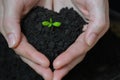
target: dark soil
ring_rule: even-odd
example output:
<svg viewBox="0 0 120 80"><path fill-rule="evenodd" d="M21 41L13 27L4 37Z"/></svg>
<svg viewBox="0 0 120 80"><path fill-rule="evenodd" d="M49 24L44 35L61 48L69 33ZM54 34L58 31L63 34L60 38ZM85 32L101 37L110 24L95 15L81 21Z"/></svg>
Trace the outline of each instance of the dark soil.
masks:
<svg viewBox="0 0 120 80"><path fill-rule="evenodd" d="M46 9L42 8L35 7L37 8L32 9L30 13L22 20L21 24L23 33L27 36L28 41L37 49L45 55L46 55L51 62L52 65L53 60L61 53L67 49L76 39L82 32L82 28L83 26L86 22L82 19L80 15L72 9L70 9L66 8L61 10L60 13L58 13L51 11L50 11ZM50 18L54 19L53 20L53 22L57 21L62 23L62 25L58 28L57 28L53 26L51 28L42 26L42 22L45 21L50 21Z"/></svg>
<svg viewBox="0 0 120 80"><path fill-rule="evenodd" d="M41 52L46 55L51 62L52 63L55 58L62 52L68 48L82 32L82 28L84 24L86 24L84 20L72 9L68 9L66 8L61 10L60 13L53 12L46 9L40 8L36 7L38 8L34 8L22 21L21 24L23 33L25 34L28 40L35 48ZM90 50L84 60L73 69L63 80L120 80L120 39L118 38L109 30L100 40L93 49ZM0 80L43 80L43 78L36 73L26 64L22 62L18 55L14 54L16 53L11 49L9 49L7 44L5 40L1 34L0 37ZM47 20L49 21L50 18L53 18L53 21L58 21L62 22L62 25L58 28L52 27L54 28L43 27L41 24L42 21Z"/></svg>

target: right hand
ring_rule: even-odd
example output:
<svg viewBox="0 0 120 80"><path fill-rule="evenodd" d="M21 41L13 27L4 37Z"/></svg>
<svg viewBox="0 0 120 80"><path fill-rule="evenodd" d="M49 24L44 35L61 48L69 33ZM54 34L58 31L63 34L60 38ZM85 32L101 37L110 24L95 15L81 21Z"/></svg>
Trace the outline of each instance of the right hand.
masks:
<svg viewBox="0 0 120 80"><path fill-rule="evenodd" d="M88 51L94 46L97 42L105 33L109 28L109 13L108 0L54 0L54 10L58 12L59 12L61 8L65 7L69 7L69 8L73 7L74 9L75 10L79 12L77 13L81 13L83 14L82 16L83 18L88 20L88 24L84 26L83 31L84 31L68 49L61 54L54 60L53 65L55 70L54 72L54 76L53 80L60 80L74 67L83 60Z"/></svg>
<svg viewBox="0 0 120 80"><path fill-rule="evenodd" d="M31 8L38 5L50 9L52 8L52 0L0 0L0 31L7 41L10 48L11 48L20 56L22 60L35 70L38 74L42 75L45 80L52 80L52 72L49 67L49 61L44 55L39 52L32 46L28 43L24 35L25 34L22 34L20 26L20 21L23 16L28 13Z"/></svg>

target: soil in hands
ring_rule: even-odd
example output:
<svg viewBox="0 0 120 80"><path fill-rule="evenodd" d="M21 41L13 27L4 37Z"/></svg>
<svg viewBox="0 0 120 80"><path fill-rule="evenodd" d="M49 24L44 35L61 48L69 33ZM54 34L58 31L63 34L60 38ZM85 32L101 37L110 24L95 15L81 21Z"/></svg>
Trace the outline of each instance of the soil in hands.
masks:
<svg viewBox="0 0 120 80"><path fill-rule="evenodd" d="M36 7L30 11L29 14L27 14L21 22L22 30L23 34L24 33L28 40L30 44L32 44L36 49L44 54L50 60L51 64L52 65L53 60L61 53L65 51L77 38L82 32L83 25L86 24L86 23L78 13L71 8L71 9L66 8L62 9L59 13L54 12L50 10L39 7ZM43 27L42 22L46 21L50 21L51 18L52 20L52 22L59 22L62 24L58 27L56 27L53 25L50 27L44 26ZM50 67L52 68L52 66Z"/></svg>

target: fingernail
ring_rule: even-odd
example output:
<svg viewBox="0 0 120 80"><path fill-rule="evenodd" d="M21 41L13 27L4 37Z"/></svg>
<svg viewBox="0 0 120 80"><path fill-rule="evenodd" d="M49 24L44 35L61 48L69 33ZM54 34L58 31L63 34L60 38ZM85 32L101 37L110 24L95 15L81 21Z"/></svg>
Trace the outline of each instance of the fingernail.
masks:
<svg viewBox="0 0 120 80"><path fill-rule="evenodd" d="M60 62L57 61L54 65L54 69L59 69L60 67Z"/></svg>
<svg viewBox="0 0 120 80"><path fill-rule="evenodd" d="M90 46L94 44L97 38L97 35L94 33L90 34L87 38L87 40L86 40L88 45Z"/></svg>
<svg viewBox="0 0 120 80"><path fill-rule="evenodd" d="M8 34L7 39L8 44L10 48L14 46L15 44L15 36L12 32L11 34Z"/></svg>

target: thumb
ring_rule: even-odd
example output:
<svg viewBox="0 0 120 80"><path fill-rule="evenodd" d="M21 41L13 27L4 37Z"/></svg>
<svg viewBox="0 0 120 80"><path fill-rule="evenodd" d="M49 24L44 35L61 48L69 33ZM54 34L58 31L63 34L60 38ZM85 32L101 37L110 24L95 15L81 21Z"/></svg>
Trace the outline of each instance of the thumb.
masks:
<svg viewBox="0 0 120 80"><path fill-rule="evenodd" d="M4 13L3 20L2 31L1 31L7 41L10 48L12 48L16 47L19 43L21 34L20 25L20 18L21 14L20 14L22 10L22 6L21 8L20 3L18 6L14 0L10 0L12 1L10 2L7 0L4 2Z"/></svg>
<svg viewBox="0 0 120 80"><path fill-rule="evenodd" d="M7 17L8 18L4 19L3 27L4 25L3 30L3 34L8 43L9 47L12 48L16 47L18 44L20 40L20 36L22 36L20 34L21 30L20 32L20 27L19 22L18 22L12 18L13 19L11 19Z"/></svg>
<svg viewBox="0 0 120 80"><path fill-rule="evenodd" d="M85 31L85 40L88 45L88 46L91 46L91 47L94 46L96 43L105 33L109 29L109 22L103 23L101 21L97 21L97 20L90 23L87 25L84 26L87 27L87 30ZM96 21L97 21L97 22ZM106 24L107 23L107 24Z"/></svg>
<svg viewBox="0 0 120 80"><path fill-rule="evenodd" d="M93 5L89 5L89 3L86 4L88 4L87 8L88 6L89 16L89 24L87 26L88 29L86 31L86 35L85 39L86 43L90 46L93 46L104 34L109 28L109 8L108 1L107 0L103 1L105 0L101 1L103 0L99 1L99 0L95 2L93 1L90 3ZM98 5L99 3L99 7Z"/></svg>

